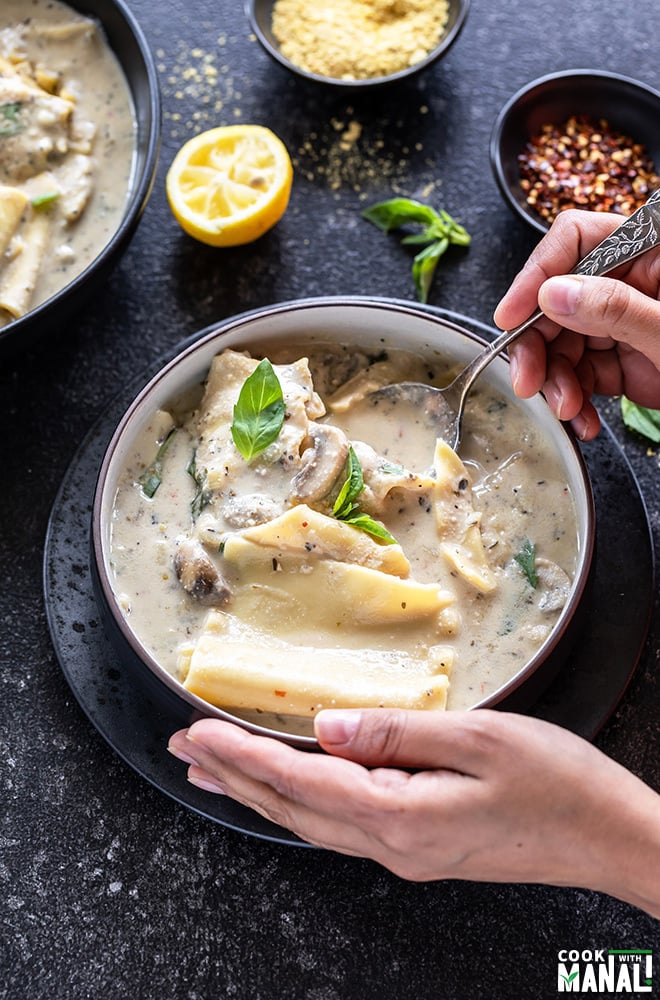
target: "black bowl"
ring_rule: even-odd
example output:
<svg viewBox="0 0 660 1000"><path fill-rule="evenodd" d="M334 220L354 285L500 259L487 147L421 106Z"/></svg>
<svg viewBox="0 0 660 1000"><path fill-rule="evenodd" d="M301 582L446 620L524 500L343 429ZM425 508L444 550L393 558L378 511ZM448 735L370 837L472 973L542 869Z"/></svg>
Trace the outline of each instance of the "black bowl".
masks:
<svg viewBox="0 0 660 1000"><path fill-rule="evenodd" d="M107 277L127 247L151 193L159 154L161 123L160 92L155 64L142 30L123 0L67 0L70 7L98 22L125 75L132 98L137 122L136 141L130 194L118 229L92 262L65 286L48 299L0 330L0 358L5 359L29 347L42 336L55 334L62 329Z"/></svg>
<svg viewBox="0 0 660 1000"><path fill-rule="evenodd" d="M528 140L546 124L561 124L574 115L597 120L603 118L607 120L612 129L627 135L645 146L657 170L660 166L660 93L642 83L617 74L583 69L575 69L548 75L531 82L516 93L499 113L493 128L490 143L490 160L495 178L505 200L518 215L541 232L546 232L551 224L526 203L526 194L521 186L518 159Z"/></svg>
<svg viewBox="0 0 660 1000"><path fill-rule="evenodd" d="M421 71L439 59L447 52L458 36L465 22L470 4L470 0L448 0L448 20L439 42L436 46L425 58L414 64L389 75L355 80L329 77L307 71L293 63L282 54L279 43L273 34L271 25L274 0L246 0L246 12L258 40L269 55L287 69L300 77L339 88L354 90L362 90L395 82L409 77Z"/></svg>

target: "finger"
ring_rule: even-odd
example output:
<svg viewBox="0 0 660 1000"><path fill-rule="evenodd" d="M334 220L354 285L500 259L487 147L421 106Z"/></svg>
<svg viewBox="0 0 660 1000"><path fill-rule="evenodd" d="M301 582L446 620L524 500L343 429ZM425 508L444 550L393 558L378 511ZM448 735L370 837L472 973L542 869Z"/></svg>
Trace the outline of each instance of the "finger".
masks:
<svg viewBox="0 0 660 1000"><path fill-rule="evenodd" d="M611 349L607 350L593 349L593 342L590 342L590 347L585 352L575 370L576 376L583 387L585 398L589 400L594 393L611 396L618 395L622 392L623 384L623 375L620 361L617 351Z"/></svg>
<svg viewBox="0 0 660 1000"><path fill-rule="evenodd" d="M620 352L623 371L623 393L632 401L642 406L654 409L660 409L660 371L646 358L637 352L625 352L621 347Z"/></svg>
<svg viewBox="0 0 660 1000"><path fill-rule="evenodd" d="M392 834L407 829L409 813L427 813L439 792L449 818L454 812L459 782L469 781L471 795L477 783L454 772L433 771L412 774L391 768L366 769L347 760L297 750L261 736L255 736L217 720L208 720L208 725L193 725L186 736L186 759L193 754L198 762L190 768L190 775L207 790L223 792L277 824L291 830L309 842L347 854L371 858L395 870L406 868L392 846ZM178 753L181 733L170 740L170 747Z"/></svg>
<svg viewBox="0 0 660 1000"><path fill-rule="evenodd" d="M315 733L319 742L329 753L355 761L368 767L380 767L429 768L455 771L476 778L484 771L488 758L483 752L499 731L499 713L484 710L480 711L442 713L413 711L395 709L346 710L326 710L319 712L315 718Z"/></svg>
<svg viewBox="0 0 660 1000"><path fill-rule="evenodd" d="M591 440L597 436L600 430L601 422L598 412L589 400L585 400L581 411L570 422L572 428L577 438L582 441L587 441Z"/></svg>
<svg viewBox="0 0 660 1000"><path fill-rule="evenodd" d="M546 314L556 322L586 336L612 339L628 345L647 356L660 371L660 339L657 334L660 323L660 303L623 282L611 278L570 275L550 278L539 290L539 304Z"/></svg>
<svg viewBox="0 0 660 1000"><path fill-rule="evenodd" d="M547 233L532 252L524 267L514 280L495 310L494 321L501 329L511 329L523 322L539 306L538 297L539 289L546 279L554 275L568 274L574 268L580 258L614 230L621 222L621 217L602 213L587 213L579 211L567 211L561 213Z"/></svg>
<svg viewBox="0 0 660 1000"><path fill-rule="evenodd" d="M570 359L561 354L553 355L548 359L547 380L543 387L543 392L550 408L560 420L567 421L574 419L582 410L585 400L585 395L574 366Z"/></svg>
<svg viewBox="0 0 660 1000"><path fill-rule="evenodd" d="M386 791L380 789L371 781L369 772L359 763L333 758L323 754L298 750L278 740L252 734L230 723L207 719L193 724L187 732L185 751L197 763L223 782L230 773L235 777L239 773L247 779L269 786L285 800L299 802L320 813L332 815L345 804L351 817L355 821L375 806L380 806L387 797ZM410 778L404 771L395 772L402 785ZM351 789L353 802L345 803L347 787Z"/></svg>
<svg viewBox="0 0 660 1000"><path fill-rule="evenodd" d="M498 713L485 712L442 713L377 709L321 712L316 716L315 727L320 744L333 756L298 750L277 740L251 734L232 724L210 719L195 723L188 730L185 750L195 761L223 781L230 767L249 778L269 785L287 800L299 802L320 813L341 816L369 829L375 812L390 812L394 804L410 794L412 774L399 768L431 768L437 771L452 771L473 776L484 767L483 744L490 746L496 732Z"/></svg>
<svg viewBox="0 0 660 1000"><path fill-rule="evenodd" d="M546 367L547 361L546 342L540 331L536 327L532 327L518 340L509 347L510 375L512 384L515 394L521 398L530 398L541 390L546 380Z"/></svg>
<svg viewBox="0 0 660 1000"><path fill-rule="evenodd" d="M208 771L198 765L192 765L188 770L188 780L197 787L213 793L226 795L245 807L253 810L266 819L295 834L305 841L316 846L353 856L366 857L370 850L370 839L357 827L324 814L320 814L300 803L291 801L278 794L271 786L247 777L234 769L227 767L221 781L214 771Z"/></svg>

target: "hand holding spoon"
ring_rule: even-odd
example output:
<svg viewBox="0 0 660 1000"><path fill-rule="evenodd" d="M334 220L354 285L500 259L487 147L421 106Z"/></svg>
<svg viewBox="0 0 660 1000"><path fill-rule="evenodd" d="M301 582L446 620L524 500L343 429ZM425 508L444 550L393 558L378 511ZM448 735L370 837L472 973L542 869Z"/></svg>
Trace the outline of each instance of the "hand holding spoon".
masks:
<svg viewBox="0 0 660 1000"><path fill-rule="evenodd" d="M433 423L437 434L455 450L460 442L464 409L467 396L476 378L491 361L539 319L544 313L539 309L518 327L503 333L490 343L459 373L449 385L441 389L421 383L405 382L384 386L370 393L368 399L376 401L380 399L405 402L423 410ZM579 261L572 273L593 276L604 275L623 263L633 259L660 244L660 188L649 197L646 203L625 219L619 227Z"/></svg>

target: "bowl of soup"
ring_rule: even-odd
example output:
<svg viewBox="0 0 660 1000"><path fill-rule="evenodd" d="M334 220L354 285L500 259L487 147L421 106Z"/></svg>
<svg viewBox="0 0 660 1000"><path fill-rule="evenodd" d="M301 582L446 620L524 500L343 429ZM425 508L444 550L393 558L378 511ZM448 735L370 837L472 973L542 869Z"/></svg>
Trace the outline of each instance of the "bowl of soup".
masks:
<svg viewBox="0 0 660 1000"><path fill-rule="evenodd" d="M157 164L160 136L160 100L156 68L140 26L122 0L31 0L28 18L23 0L5 0L0 11L0 132L2 147L0 162L0 356L5 357L29 346L38 336L57 332L100 284L126 248L149 197Z"/></svg>
<svg viewBox="0 0 660 1000"><path fill-rule="evenodd" d="M497 357L478 381L468 400L463 439L455 452L439 437L431 419L414 404L373 393L384 385L413 381L442 386L484 346L480 337L427 308L394 300L332 297L284 303L238 316L198 335L139 392L119 423L105 452L95 492L91 533L93 578L105 625L122 661L149 692L185 722L201 714L236 720L246 727L304 745L313 745L312 718L322 707L397 706L428 712L487 707L528 708L563 663L579 626L593 553L594 511L589 479L578 447L569 430L556 420L542 397L518 401L511 392L507 360Z"/></svg>

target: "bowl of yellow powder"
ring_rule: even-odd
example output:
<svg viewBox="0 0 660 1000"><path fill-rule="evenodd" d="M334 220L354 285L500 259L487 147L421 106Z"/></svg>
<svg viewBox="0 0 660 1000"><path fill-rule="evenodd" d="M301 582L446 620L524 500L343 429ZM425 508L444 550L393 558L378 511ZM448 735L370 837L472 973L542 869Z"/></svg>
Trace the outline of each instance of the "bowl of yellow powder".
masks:
<svg viewBox="0 0 660 1000"><path fill-rule="evenodd" d="M459 35L467 16L470 0L329 0L321 5L305 0L246 0L248 15L257 38L267 52L284 67L302 77L339 87L358 88L391 83L419 72L444 55Z"/></svg>

